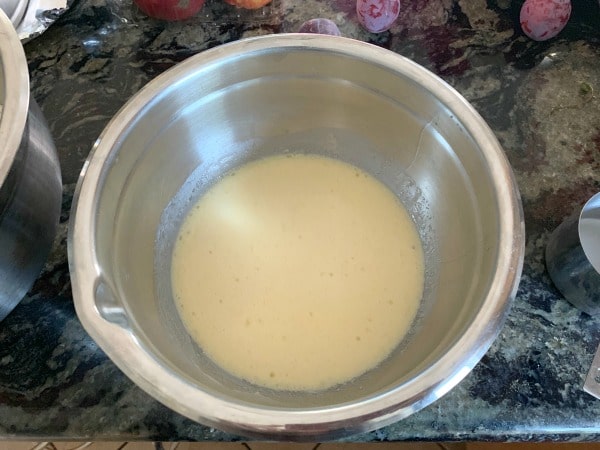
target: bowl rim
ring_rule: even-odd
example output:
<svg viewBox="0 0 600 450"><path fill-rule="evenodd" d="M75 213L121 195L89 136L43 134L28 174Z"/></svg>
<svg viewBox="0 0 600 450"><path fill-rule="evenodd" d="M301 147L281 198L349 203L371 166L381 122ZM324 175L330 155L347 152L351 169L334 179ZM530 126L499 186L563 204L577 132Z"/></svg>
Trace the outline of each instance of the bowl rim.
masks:
<svg viewBox="0 0 600 450"><path fill-rule="evenodd" d="M225 44L191 57L155 78L130 99L110 122L97 140L82 170L74 196L68 237L69 261L75 308L84 328L123 372L145 391L170 408L196 421L228 432L264 438L319 441L372 430L396 421L425 407L445 394L467 375L489 348L499 333L517 290L524 258L525 233L522 207L515 179L507 159L493 132L478 113L457 91L436 75L414 62L389 50L349 38L294 33L256 37ZM94 205L98 197L104 172L104 163L112 157L113 144L118 142L139 114L159 97L164 88L200 70L232 57L259 51L320 50L357 58L386 68L418 82L441 101L461 122L466 130L481 149L482 155L490 169L490 174L500 210L499 231L501 237L495 274L483 305L465 333L450 347L449 351L417 377L383 394L364 399L355 403L308 409L288 410L237 403L197 389L141 350L133 334L124 327L107 321L100 316L94 301L94 290L102 278L94 247Z"/></svg>
<svg viewBox="0 0 600 450"><path fill-rule="evenodd" d="M23 47L11 22L4 12L0 8L0 64L3 75L4 91L5 100L0 99L3 107L0 117L0 141L3 145L0 152L0 187L4 184L20 146L27 118L30 93L29 88L29 77L27 61Z"/></svg>

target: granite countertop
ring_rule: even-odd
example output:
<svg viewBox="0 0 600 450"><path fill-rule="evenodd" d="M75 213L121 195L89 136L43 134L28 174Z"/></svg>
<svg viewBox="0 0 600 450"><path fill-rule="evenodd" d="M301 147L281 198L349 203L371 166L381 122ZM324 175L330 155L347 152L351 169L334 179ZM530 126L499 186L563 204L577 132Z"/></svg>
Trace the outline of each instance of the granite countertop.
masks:
<svg viewBox="0 0 600 450"><path fill-rule="evenodd" d="M551 230L600 188L600 8L596 0L573 0L572 20L557 38L541 43L528 40L519 29L518 18L521 0L404 0L399 20L390 32L372 36L357 25L353 0L275 0L272 5L256 12L237 11L218 0L209 0L197 18L179 24L146 19L128 0L78 0L49 30L26 45L33 93L47 118L59 152L64 177L64 196L60 231L47 265L27 297L0 325L0 438L201 440L235 440L239 438L197 424L167 409L136 387L111 362L83 330L73 310L66 252L66 232L72 195L79 172L97 135L127 99L155 76L189 56L225 42L256 35L295 31L304 20L319 16L334 19L345 36L372 42L408 57L440 75L466 97L486 119L499 138L514 169L522 195L527 229L527 244L523 276L515 303L499 338L471 374L446 396L411 417L385 428L351 438L360 441L391 440L600 440L600 402L582 391L582 385L600 337L600 319L587 316L567 303L552 285L545 268L543 253Z"/></svg>

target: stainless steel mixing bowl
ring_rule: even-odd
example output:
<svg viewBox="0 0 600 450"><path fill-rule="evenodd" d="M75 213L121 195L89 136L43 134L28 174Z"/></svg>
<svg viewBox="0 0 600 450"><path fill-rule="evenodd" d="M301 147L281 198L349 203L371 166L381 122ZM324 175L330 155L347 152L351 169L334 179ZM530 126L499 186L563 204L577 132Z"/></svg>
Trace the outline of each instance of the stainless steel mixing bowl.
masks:
<svg viewBox="0 0 600 450"><path fill-rule="evenodd" d="M142 388L169 407L199 422L235 433L276 439L319 440L374 429L402 418L435 401L459 382L483 356L500 330L519 281L524 249L524 229L520 200L513 176L501 147L484 121L458 93L430 72L397 54L354 40L316 35L278 35L258 38L225 45L195 56L152 81L120 111L99 137L80 179L73 209L69 246L73 291L77 313L88 332L121 369ZM368 170L396 192L411 213L420 230L426 253L425 293L419 314L408 337L382 365L346 384L318 393L273 391L255 386L221 371L192 343L175 311L169 284L170 256L177 229L190 205L223 173L247 161L286 151L326 154Z"/></svg>
<svg viewBox="0 0 600 450"><path fill-rule="evenodd" d="M54 146L41 112L29 94L28 66L23 49L16 32L7 16L0 9L0 320L4 319L26 293L41 270L52 244L57 229L61 205L62 186L59 163Z"/></svg>

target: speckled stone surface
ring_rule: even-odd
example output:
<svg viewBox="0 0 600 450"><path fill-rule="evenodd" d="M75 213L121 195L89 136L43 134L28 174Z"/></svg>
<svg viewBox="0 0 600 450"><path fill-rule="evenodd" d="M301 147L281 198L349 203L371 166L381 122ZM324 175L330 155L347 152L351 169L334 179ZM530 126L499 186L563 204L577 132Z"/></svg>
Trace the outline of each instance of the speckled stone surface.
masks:
<svg viewBox="0 0 600 450"><path fill-rule="evenodd" d="M600 318L589 318L566 302L552 285L544 266L544 249L551 231L569 214L600 188L600 9L596 0L573 0L573 16L566 29L554 40L536 44L525 37L518 28L519 0L406 0L396 26L381 35L369 35L357 25L352 0L276 0L270 7L254 12L237 11L218 0L209 0L199 16L185 23L165 23L145 18L126 0L77 0L70 11L40 37L26 45L33 91L47 118L59 150L65 186L60 232L46 267L27 297L0 325L0 437L18 438L198 440L235 440L239 438L197 424L167 409L137 388L110 361L82 329L72 306L66 251L66 232L72 195L77 176L96 137L123 103L153 77L193 54L228 41L262 34L295 31L304 20L319 16L334 19L345 36L368 41L405 55L441 76L467 98L486 119L499 138L516 173L523 200L528 238L523 276L514 306L498 339L474 370L449 394L415 415L378 431L352 437L356 441L397 440L600 440L600 402L582 391L582 385L600 337Z"/></svg>

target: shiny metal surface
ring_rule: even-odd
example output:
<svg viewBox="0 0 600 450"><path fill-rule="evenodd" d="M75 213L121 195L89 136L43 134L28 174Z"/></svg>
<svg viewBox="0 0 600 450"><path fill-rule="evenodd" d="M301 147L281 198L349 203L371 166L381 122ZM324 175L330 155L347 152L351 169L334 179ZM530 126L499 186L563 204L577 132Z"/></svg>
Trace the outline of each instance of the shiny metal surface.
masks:
<svg viewBox="0 0 600 450"><path fill-rule="evenodd" d="M581 310L592 316L600 314L600 273L595 269L594 264L599 264L600 252L600 211L599 207L600 195L596 193L582 208L575 211L568 217L553 231L548 240L545 255L547 270L554 284L566 299L572 304Z"/></svg>
<svg viewBox="0 0 600 450"><path fill-rule="evenodd" d="M578 226L578 230L581 243L583 250L587 258L595 270L600 273L600 192L591 197L586 203L582 209Z"/></svg>
<svg viewBox="0 0 600 450"><path fill-rule="evenodd" d="M27 292L42 268L56 232L60 212L62 187L57 156L41 112L29 95L28 69L22 46L11 23L5 14L0 10L0 104L2 108L0 119L0 321L8 314Z"/></svg>
<svg viewBox="0 0 600 450"><path fill-rule="evenodd" d="M597 398L600 399L600 345L597 349L591 365L585 380L584 387L584 391Z"/></svg>
<svg viewBox="0 0 600 450"><path fill-rule="evenodd" d="M4 11L15 28L20 40L25 42L39 35L43 32L63 13L68 9L72 0L0 0L0 10Z"/></svg>
<svg viewBox="0 0 600 450"><path fill-rule="evenodd" d="M28 0L0 0L0 9L4 11L8 17L15 27L19 24L27 8Z"/></svg>
<svg viewBox="0 0 600 450"><path fill-rule="evenodd" d="M582 209L578 223L578 231L582 249L589 263L588 270L595 272L597 284L586 285L591 297L596 297L600 292L600 192L588 200ZM600 345L597 350L586 378L584 385L584 391L600 399Z"/></svg>
<svg viewBox="0 0 600 450"><path fill-rule="evenodd" d="M482 357L498 333L517 289L524 252L524 228L520 200L510 167L493 133L470 105L442 80L402 56L350 39L311 35L276 35L221 46L189 59L155 79L126 104L100 136L83 170L74 199L69 238L69 259L75 306L84 327L110 357L137 384L166 405L195 420L231 432L265 438L317 441L374 429L406 417L441 397L460 381ZM209 361L187 336L174 309L169 280L170 254L177 229L191 203L224 172L244 162L283 151L318 153L349 161L383 180L403 201L418 224L426 252L426 286L421 312L408 338L382 365L349 383L317 394L265 390L228 375Z"/></svg>

